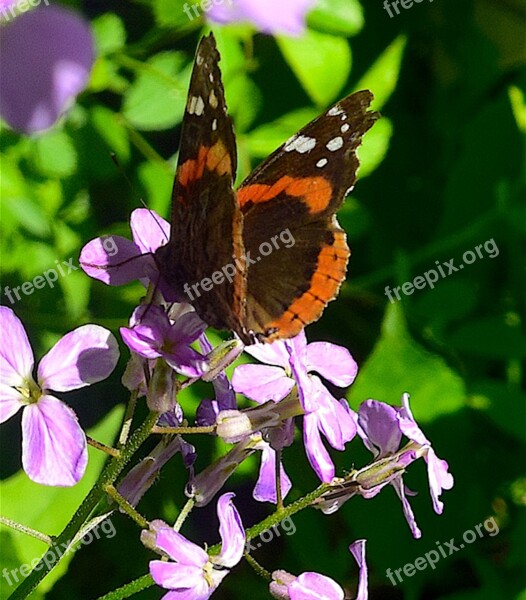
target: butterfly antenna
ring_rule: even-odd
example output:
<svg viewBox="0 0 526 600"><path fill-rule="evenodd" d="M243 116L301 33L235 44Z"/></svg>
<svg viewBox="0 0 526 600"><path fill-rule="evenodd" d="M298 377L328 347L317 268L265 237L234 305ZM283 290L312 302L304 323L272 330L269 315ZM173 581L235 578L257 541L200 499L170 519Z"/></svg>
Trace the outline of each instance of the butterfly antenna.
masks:
<svg viewBox="0 0 526 600"><path fill-rule="evenodd" d="M110 153L110 157L113 162L121 175L127 183L133 195L135 195L136 191L132 183L123 167L118 158L115 152L111 151ZM142 206L147 209L161 231L164 237L166 237L165 233L159 221L155 212L149 207L141 196L138 197L139 201Z"/></svg>

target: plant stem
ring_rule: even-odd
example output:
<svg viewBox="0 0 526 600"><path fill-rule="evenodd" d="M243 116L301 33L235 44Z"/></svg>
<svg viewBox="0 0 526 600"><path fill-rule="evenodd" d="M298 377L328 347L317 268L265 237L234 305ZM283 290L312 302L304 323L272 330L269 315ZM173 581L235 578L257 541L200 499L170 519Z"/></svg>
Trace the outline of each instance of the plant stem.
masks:
<svg viewBox="0 0 526 600"><path fill-rule="evenodd" d="M0 516L0 523L5 525L15 530L23 533L39 540L47 544L47 545L51 545L53 541L52 537L45 534L36 530L14 521L6 517Z"/></svg>
<svg viewBox="0 0 526 600"><path fill-rule="evenodd" d="M136 511L133 507L116 489L112 484L105 486L104 490L119 506L123 511L143 529L148 528L149 523L141 514Z"/></svg>
<svg viewBox="0 0 526 600"><path fill-rule="evenodd" d="M119 456L120 451L117 449L108 446L94 439L89 436L86 436L88 444L93 447L113 457Z"/></svg>

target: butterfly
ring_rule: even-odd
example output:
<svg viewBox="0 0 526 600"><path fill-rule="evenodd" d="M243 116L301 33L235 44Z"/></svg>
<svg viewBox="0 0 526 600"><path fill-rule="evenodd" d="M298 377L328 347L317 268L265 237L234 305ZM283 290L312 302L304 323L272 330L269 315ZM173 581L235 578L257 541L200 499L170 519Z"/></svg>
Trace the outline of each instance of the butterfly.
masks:
<svg viewBox="0 0 526 600"><path fill-rule="evenodd" d="M234 189L237 161L236 142L231 119L228 114L219 64L220 56L212 33L202 39L197 49L182 126L179 155L172 195L171 230L169 241L156 251L155 257L164 290L169 289L178 299L191 303L200 318L210 326L235 332L244 343L270 342L295 336L308 324L319 318L328 302L334 299L344 279L350 254L344 231L339 227L335 214L354 185L359 164L356 151L364 135L378 118L379 114L368 109L374 97L370 91L359 91L343 99L299 131L276 150L243 181L238 190Z"/></svg>

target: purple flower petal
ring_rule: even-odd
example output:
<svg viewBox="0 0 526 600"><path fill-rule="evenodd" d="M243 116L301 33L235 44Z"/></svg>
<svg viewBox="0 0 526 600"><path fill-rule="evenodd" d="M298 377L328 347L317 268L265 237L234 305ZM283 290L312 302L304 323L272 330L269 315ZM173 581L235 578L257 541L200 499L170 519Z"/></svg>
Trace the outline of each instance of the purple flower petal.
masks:
<svg viewBox="0 0 526 600"><path fill-rule="evenodd" d="M200 319L197 313L192 311L193 312L187 312L179 317L171 328L169 335L169 339L174 343L191 343L198 339L208 326Z"/></svg>
<svg viewBox="0 0 526 600"><path fill-rule="evenodd" d="M25 402L24 398L21 393L14 388L0 382L0 424L6 421L15 414L24 406Z"/></svg>
<svg viewBox="0 0 526 600"><path fill-rule="evenodd" d="M335 468L330 456L321 439L319 428L319 420L316 412L304 415L303 426L304 444L309 462L316 473L322 482L329 483L334 478Z"/></svg>
<svg viewBox="0 0 526 600"><path fill-rule="evenodd" d="M316 371L326 379L339 387L346 387L352 384L358 372L358 366L347 349L341 346L325 342L314 342L307 345L307 354L306 365L308 371Z"/></svg>
<svg viewBox="0 0 526 600"><path fill-rule="evenodd" d="M178 372L188 377L199 377L208 371L208 364L205 357L191 347L178 346L169 353L162 353L168 365Z"/></svg>
<svg viewBox="0 0 526 600"><path fill-rule="evenodd" d="M25 330L21 322L11 308L4 306L0 306L0 380L3 384L11 386L19 386L23 384L24 380L32 377L32 372L34 364L33 353Z"/></svg>
<svg viewBox="0 0 526 600"><path fill-rule="evenodd" d="M277 501L276 478L276 454L275 450L271 448L269 444L265 442L261 442L261 463L258 480L254 489L253 494L254 499L263 502L271 502L275 504ZM282 498L286 497L292 486L290 479L286 473L282 464L280 462L280 477Z"/></svg>
<svg viewBox="0 0 526 600"><path fill-rule="evenodd" d="M223 566L230 568L234 566L240 561L244 551L246 538L244 529L238 511L231 501L235 494L231 493L225 493L219 499L217 505L217 512L220 524L220 535L222 542L220 555L217 558L217 562Z"/></svg>
<svg viewBox="0 0 526 600"><path fill-rule="evenodd" d="M198 589L202 588L207 585L204 579L202 567L181 563L165 562L157 560L150 562L150 573L155 582L162 587L169 589L185 588Z"/></svg>
<svg viewBox="0 0 526 600"><path fill-rule="evenodd" d="M291 600L344 600L345 595L343 590L335 581L330 578L315 572L304 572L295 579L288 587L288 592Z"/></svg>
<svg viewBox="0 0 526 600"><path fill-rule="evenodd" d="M245 347L245 352L263 363L271 365L283 367L285 369L289 369L289 353L284 341L276 341L276 342L269 344L260 343Z"/></svg>
<svg viewBox="0 0 526 600"><path fill-rule="evenodd" d="M294 380L286 376L282 368L274 366L260 365L240 365L235 369L232 379L232 384L235 391L242 394L259 403L262 403L272 399L276 402L282 399L291 391L294 386Z"/></svg>
<svg viewBox="0 0 526 600"><path fill-rule="evenodd" d="M0 113L10 126L26 133L32 133L50 128L70 106L76 97L87 85L94 58L93 40L88 24L74 13L59 6L46 6L20 15L4 26L0 40L1 67L0 72Z"/></svg>
<svg viewBox="0 0 526 600"><path fill-rule="evenodd" d="M406 496L406 490L401 477L392 480L391 483L401 501L404 515L414 538L419 539L422 535L421 531L418 526L412 509Z"/></svg>
<svg viewBox="0 0 526 600"><path fill-rule="evenodd" d="M182 535L171 528L161 528L158 532L156 538L156 546L166 553L171 559L183 565L193 566L201 568L208 562L208 554L201 548L187 539ZM180 585L173 585L172 588L181 587Z"/></svg>
<svg viewBox="0 0 526 600"><path fill-rule="evenodd" d="M53 396L45 395L36 403L26 406L23 413L22 422L23 443L22 448L22 460L24 469L29 477L35 482L55 486L73 486L83 477L88 459L85 434L80 427L75 412Z"/></svg>
<svg viewBox="0 0 526 600"><path fill-rule="evenodd" d="M153 210L142 208L133 210L130 219L130 223L133 239L143 254L154 253L157 249L168 241L170 236L170 224Z"/></svg>
<svg viewBox="0 0 526 600"><path fill-rule="evenodd" d="M348 547L354 557L359 567L359 578L357 594L355 600L368 600L368 571L366 562L365 551L366 539L362 539L354 542Z"/></svg>
<svg viewBox="0 0 526 600"><path fill-rule="evenodd" d="M445 460L439 459L433 449L430 447L424 457L427 464L428 478L431 496L433 504L434 510L437 514L442 514L443 510L443 502L439 498L443 490L448 490L452 488L454 484L454 479L448 470L448 464Z"/></svg>
<svg viewBox="0 0 526 600"><path fill-rule="evenodd" d="M57 391L66 391L78 389L103 380L109 376L116 366L119 356L118 344L111 332L100 326L94 325L84 325L67 334L57 342L53 348L41 359L38 369L38 380L42 389L49 389Z"/></svg>
<svg viewBox="0 0 526 600"><path fill-rule="evenodd" d="M397 451L399 447L402 435L398 418L399 413L398 409L384 403L369 399L360 405L358 413L359 434L362 438L366 447L377 457L382 457Z"/></svg>
<svg viewBox="0 0 526 600"><path fill-rule="evenodd" d="M136 280L146 280L154 277L157 268L152 254L143 254L137 244L130 240L120 236L104 236L91 241L83 247L79 259L80 265L87 275L108 285L117 286L123 285Z"/></svg>

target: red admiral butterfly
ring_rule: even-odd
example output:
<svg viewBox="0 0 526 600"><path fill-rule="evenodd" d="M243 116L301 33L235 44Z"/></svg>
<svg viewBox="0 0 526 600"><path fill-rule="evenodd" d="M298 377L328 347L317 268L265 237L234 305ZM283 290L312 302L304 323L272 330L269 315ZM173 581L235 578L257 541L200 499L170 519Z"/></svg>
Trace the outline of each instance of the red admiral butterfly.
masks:
<svg viewBox="0 0 526 600"><path fill-rule="evenodd" d="M156 259L164 281L178 296L190 302L203 320L215 328L233 330L247 344L295 336L307 325L320 317L327 303L335 297L345 276L349 254L345 233L339 227L335 214L354 185L359 164L356 151L363 137L379 116L368 109L373 97L370 91L360 91L343 99L288 140L251 173L236 192L233 187L236 170L236 143L231 121L228 117L215 37L211 34L201 40L196 56L182 128L180 151L172 198L171 235L168 243L156 251ZM281 246L284 231L289 232L293 245Z"/></svg>

